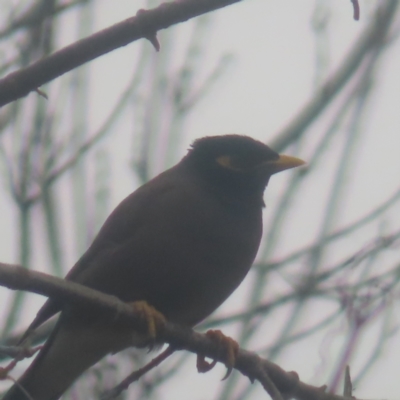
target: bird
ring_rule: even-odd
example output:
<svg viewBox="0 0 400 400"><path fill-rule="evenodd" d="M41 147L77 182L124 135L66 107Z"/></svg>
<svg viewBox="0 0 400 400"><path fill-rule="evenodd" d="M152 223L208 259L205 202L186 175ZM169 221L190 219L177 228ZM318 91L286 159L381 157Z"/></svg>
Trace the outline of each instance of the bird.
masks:
<svg viewBox="0 0 400 400"><path fill-rule="evenodd" d="M265 188L273 174L302 165L305 162L295 157L279 154L260 141L244 135L229 134L216 136L208 136L195 140L180 162L143 185L123 200L108 217L90 246L64 278L117 297L124 302L132 303L144 301L171 322L191 328L206 318L225 301L244 279L255 259L262 236L262 211L265 206L263 198ZM23 337L28 337L30 333L54 315L60 313L56 326L34 360L19 380L6 393L2 400L27 400L27 394L34 400L57 400L83 372L110 353L115 353L131 346L142 347L146 345L146 336L132 332L132 327L104 318L101 310L62 302L49 298L39 311Z"/></svg>

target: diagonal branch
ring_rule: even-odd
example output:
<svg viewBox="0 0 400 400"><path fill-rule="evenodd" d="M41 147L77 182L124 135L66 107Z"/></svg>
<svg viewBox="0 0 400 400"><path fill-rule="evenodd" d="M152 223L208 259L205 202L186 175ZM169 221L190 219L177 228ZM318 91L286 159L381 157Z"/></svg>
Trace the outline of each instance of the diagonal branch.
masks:
<svg viewBox="0 0 400 400"><path fill-rule="evenodd" d="M68 281L42 273L28 270L20 266L0 263L0 285L16 290L23 290L66 301L101 307L104 311L112 313L120 318L133 324L135 328L143 332L147 331L147 323L133 311L132 307L114 297L76 283ZM277 365L259 357L256 353L240 349L236 359L235 368L253 381L257 380L266 388L271 388L271 381L276 389L286 398L292 397L301 400L345 400L345 398L334 394L326 393L323 389L300 382L297 373L285 371ZM198 333L189 328L171 323L166 323L165 327L159 332L158 340L169 344L176 350L185 350L223 362L224 360L219 351L218 344L206 335ZM269 394L275 398L275 393Z"/></svg>
<svg viewBox="0 0 400 400"><path fill-rule="evenodd" d="M362 63L370 52L378 47L383 47L387 44L389 31L400 3L396 0L381 1L373 19L360 39L353 45L343 63L321 86L316 92L314 96L299 112L282 131L277 134L275 139L271 143L271 147L279 152L286 148L292 143L298 140L304 132L332 101L339 92L349 81L354 75Z"/></svg>
<svg viewBox="0 0 400 400"><path fill-rule="evenodd" d="M35 90L42 85L84 64L113 50L127 45L132 42L142 38L150 40L154 45L156 41L156 33L160 30L165 29L198 16L224 7L240 1L241 0L177 0L170 2L166 2L151 10L142 10L136 15L68 46L46 57L23 69L11 73L0 81L0 107L24 96Z"/></svg>

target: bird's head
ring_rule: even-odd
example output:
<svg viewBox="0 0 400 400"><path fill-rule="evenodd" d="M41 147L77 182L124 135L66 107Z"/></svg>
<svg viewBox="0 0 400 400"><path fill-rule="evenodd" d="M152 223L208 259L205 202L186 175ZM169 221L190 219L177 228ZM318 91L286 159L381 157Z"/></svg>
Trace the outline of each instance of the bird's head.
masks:
<svg viewBox="0 0 400 400"><path fill-rule="evenodd" d="M184 158L184 162L190 165L214 187L231 197L261 197L271 175L288 169L303 165L304 161L294 157L279 154L261 142L247 136L230 134L232 135L213 136L197 139L192 145L188 155Z"/></svg>

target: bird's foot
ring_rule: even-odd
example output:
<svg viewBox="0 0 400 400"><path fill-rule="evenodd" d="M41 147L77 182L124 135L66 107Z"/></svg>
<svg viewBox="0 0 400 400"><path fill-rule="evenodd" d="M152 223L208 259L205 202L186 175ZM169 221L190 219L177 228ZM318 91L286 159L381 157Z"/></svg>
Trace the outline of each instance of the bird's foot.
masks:
<svg viewBox="0 0 400 400"><path fill-rule="evenodd" d="M135 313L146 322L147 326L147 333L151 340L155 339L159 330L166 324L166 319L163 314L156 310L153 306L149 305L146 301L136 301L129 304Z"/></svg>
<svg viewBox="0 0 400 400"><path fill-rule="evenodd" d="M219 351L223 355L224 363L227 368L227 372L222 380L227 379L230 375L234 367L239 349L239 346L237 342L231 338L225 335L219 330L210 330L206 332L207 336L217 344ZM210 363L206 361L204 355L197 355L197 366L198 372L203 373L210 371L216 364L218 361L214 360Z"/></svg>

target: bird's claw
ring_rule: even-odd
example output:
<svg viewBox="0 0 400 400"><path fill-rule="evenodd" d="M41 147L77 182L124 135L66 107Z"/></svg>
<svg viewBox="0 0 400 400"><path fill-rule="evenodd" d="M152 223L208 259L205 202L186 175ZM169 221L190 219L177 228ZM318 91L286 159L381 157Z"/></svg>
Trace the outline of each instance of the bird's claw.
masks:
<svg viewBox="0 0 400 400"><path fill-rule="evenodd" d="M230 375L236 362L237 355L239 350L239 346L237 342L231 338L225 335L219 330L210 330L206 332L207 336L217 344L219 352L223 354L224 363L227 368L227 372L222 380L227 379ZM204 355L197 355L197 366L198 372L203 373L210 371L216 364L218 361L214 360L210 363L206 361Z"/></svg>
<svg viewBox="0 0 400 400"><path fill-rule="evenodd" d="M199 373L205 373L213 369L217 362L217 360L213 360L211 363L205 360L205 356L199 354L198 353L197 358L196 366Z"/></svg>
<svg viewBox="0 0 400 400"><path fill-rule="evenodd" d="M130 303L130 305L135 313L146 322L148 335L153 341L156 337L158 332L166 323L166 319L163 314L156 310L153 306L149 305L146 301L137 301Z"/></svg>

